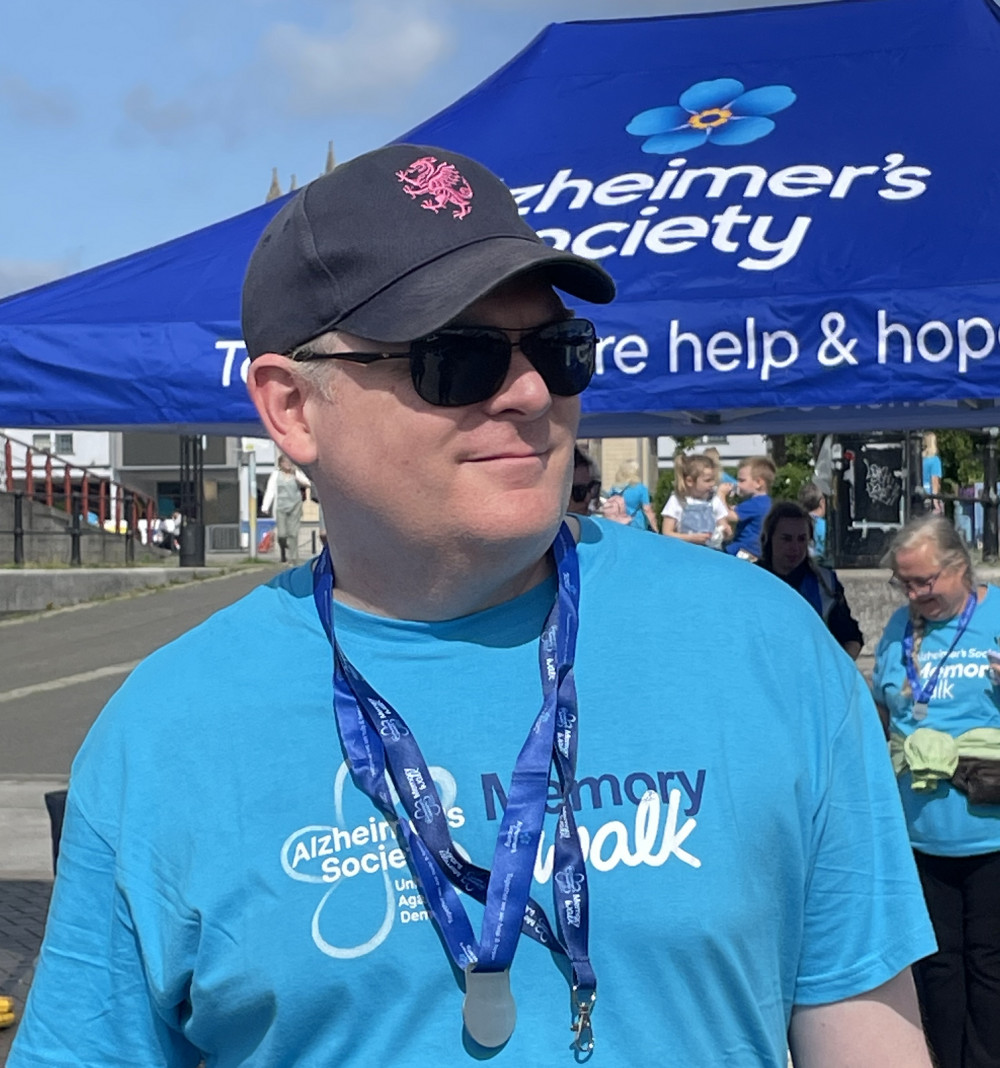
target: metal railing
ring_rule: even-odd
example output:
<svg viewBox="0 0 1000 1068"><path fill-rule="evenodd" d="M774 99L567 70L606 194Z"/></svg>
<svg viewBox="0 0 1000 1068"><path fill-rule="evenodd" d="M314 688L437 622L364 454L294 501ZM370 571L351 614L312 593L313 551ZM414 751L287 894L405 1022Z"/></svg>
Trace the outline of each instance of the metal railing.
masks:
<svg viewBox="0 0 1000 1068"><path fill-rule="evenodd" d="M156 501L92 468L74 464L0 433L2 463L0 467L0 489L10 495L13 503L13 523L10 529L0 529L0 534L13 537L13 563L25 563L25 541L27 537L69 537L69 563L74 566L82 565L81 540L87 533L118 535L124 538L125 562L133 562L136 539L144 544L157 519ZM52 511L45 515L49 523L31 523L26 516L26 502L45 506ZM61 514L65 515L65 528L51 530L52 519Z"/></svg>

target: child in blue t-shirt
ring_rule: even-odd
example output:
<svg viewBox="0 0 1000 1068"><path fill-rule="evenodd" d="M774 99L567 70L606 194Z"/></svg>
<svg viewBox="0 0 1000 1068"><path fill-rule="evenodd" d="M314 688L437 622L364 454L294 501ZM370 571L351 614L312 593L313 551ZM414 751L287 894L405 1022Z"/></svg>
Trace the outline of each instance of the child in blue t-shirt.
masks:
<svg viewBox="0 0 1000 1068"><path fill-rule="evenodd" d="M744 499L734 507L729 505L727 518L735 524L733 537L725 547L725 552L755 561L761 554L760 537L763 521L771 506L770 490L776 474L775 464L768 456L755 456L747 459L738 469L736 487ZM724 501L731 488L727 483L719 486L719 493Z"/></svg>
<svg viewBox="0 0 1000 1068"><path fill-rule="evenodd" d="M812 520L813 528L812 544L809 550L809 555L813 557L822 565L827 563L826 550L826 534L827 530L826 513L826 498L818 486L811 481L801 486L798 495L798 502L809 514Z"/></svg>

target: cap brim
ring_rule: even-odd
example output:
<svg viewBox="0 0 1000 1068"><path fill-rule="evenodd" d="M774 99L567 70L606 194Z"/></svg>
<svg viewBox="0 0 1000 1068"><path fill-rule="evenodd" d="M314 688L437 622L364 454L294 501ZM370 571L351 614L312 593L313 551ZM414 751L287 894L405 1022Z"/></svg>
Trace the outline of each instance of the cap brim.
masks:
<svg viewBox="0 0 1000 1068"><path fill-rule="evenodd" d="M525 273L537 271L554 287L574 297L593 303L604 304L614 299L615 283L609 274L596 263L527 238L511 237L492 237L455 250L410 272L328 327L346 331L361 337L390 342L404 342L433 332L452 320L471 304L501 284Z"/></svg>

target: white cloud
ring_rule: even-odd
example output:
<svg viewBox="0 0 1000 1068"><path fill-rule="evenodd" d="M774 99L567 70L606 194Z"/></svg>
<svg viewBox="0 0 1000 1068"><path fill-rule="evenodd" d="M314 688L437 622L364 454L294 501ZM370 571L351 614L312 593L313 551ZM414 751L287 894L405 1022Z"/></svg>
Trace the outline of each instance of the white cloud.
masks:
<svg viewBox="0 0 1000 1068"><path fill-rule="evenodd" d="M77 112L72 99L68 93L37 88L20 75L0 75L0 107L10 112L16 118L35 125L67 126L75 120Z"/></svg>
<svg viewBox="0 0 1000 1068"><path fill-rule="evenodd" d="M0 258L0 297L4 297L48 282L72 272L76 265L68 260L44 261Z"/></svg>
<svg viewBox="0 0 1000 1068"><path fill-rule="evenodd" d="M283 73L287 90L287 107L297 115L318 115L336 108L372 112L398 100L399 94L417 85L433 65L449 51L452 38L449 29L431 16L425 4L382 0L360 0L354 5L352 26L343 32L315 32L290 23L273 24L260 44L267 63Z"/></svg>

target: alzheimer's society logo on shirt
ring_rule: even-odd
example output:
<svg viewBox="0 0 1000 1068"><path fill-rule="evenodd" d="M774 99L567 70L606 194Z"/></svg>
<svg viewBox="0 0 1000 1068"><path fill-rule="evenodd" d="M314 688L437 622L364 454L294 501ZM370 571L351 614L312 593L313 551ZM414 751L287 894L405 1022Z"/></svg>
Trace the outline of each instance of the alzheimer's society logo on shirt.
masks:
<svg viewBox="0 0 1000 1068"><path fill-rule="evenodd" d="M344 791L350 775L345 763L337 771L334 787L335 825L311 824L297 829L282 842L279 859L284 873L293 880L326 888L311 917L311 938L322 954L339 959L351 959L369 954L385 941L397 921L403 925L430 921L430 915L389 822L374 815L352 825L345 816ZM577 830L584 859L592 872L603 873L618 867L660 867L671 858L695 870L702 865L688 841L695 830L704 787L704 769L690 777L683 772L661 773L657 781L644 772L627 777L624 795L610 787L609 802L615 807L636 803L631 827L619 819L610 819L593 829L580 825ZM542 885L553 879L563 895L576 895L584 875L571 867L554 872L554 848L542 831L535 860L534 880ZM452 773L437 765L429 769L451 831L459 830L467 822L463 808L457 805L457 784ZM364 902L370 910L365 920L352 897L350 908L323 915L335 891L360 879L365 885ZM487 821L494 821L507 800L493 775L483 775L483 801ZM588 799L593 810L604 807L596 780L581 780L569 799L577 811ZM336 927L362 928L370 923L369 936L346 946L331 931ZM513 852L531 842L515 824L505 836L504 846ZM374 905L367 879L380 879L384 894L384 908L372 913ZM457 876L462 866L450 851L440 859ZM564 919L571 925L580 920L570 900ZM555 832L564 836L570 831L560 820ZM453 847L466 861L470 859L457 841ZM415 815L420 821L433 813L419 809ZM485 889L471 884L462 887L468 892ZM614 776L601 776L600 783L608 783ZM422 800L436 808L437 803L425 796ZM680 785L670 786L674 776ZM652 788L658 780L662 790Z"/></svg>

